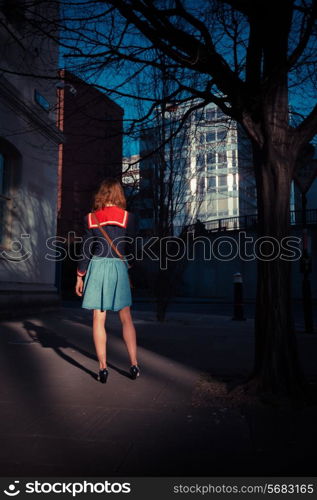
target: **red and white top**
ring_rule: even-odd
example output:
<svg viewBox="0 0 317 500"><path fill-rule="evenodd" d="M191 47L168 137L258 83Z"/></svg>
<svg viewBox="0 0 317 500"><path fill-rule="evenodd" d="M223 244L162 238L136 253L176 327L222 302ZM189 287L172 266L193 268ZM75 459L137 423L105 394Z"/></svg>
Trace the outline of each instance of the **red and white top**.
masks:
<svg viewBox="0 0 317 500"><path fill-rule="evenodd" d="M115 225L124 228L128 227L127 226L129 213L125 210L121 209L120 207L114 206L109 206L95 212L101 226L108 225ZM88 225L89 229L94 228L98 228L98 225L95 220L91 213L87 214L88 220Z"/></svg>
<svg viewBox="0 0 317 500"><path fill-rule="evenodd" d="M110 237L115 243L121 253L123 254L127 243L124 238L129 237L130 239L135 237L136 231L135 218L133 214L117 206L107 206L94 212L98 219L100 226L108 226L106 230ZM91 257L95 254L99 256L114 258L118 258L118 255L112 250L104 236L102 234L95 219L92 215L92 213L88 213L84 218L84 232L81 250L82 255L77 267L77 275L83 277L86 273Z"/></svg>

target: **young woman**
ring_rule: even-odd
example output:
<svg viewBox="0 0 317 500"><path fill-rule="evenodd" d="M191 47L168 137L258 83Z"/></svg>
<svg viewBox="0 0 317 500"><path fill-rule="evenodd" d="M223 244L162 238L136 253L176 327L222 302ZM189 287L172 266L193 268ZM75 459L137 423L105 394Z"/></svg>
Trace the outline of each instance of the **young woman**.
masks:
<svg viewBox="0 0 317 500"><path fill-rule="evenodd" d="M106 354L106 343L107 337L105 328L106 314L107 310L118 311L122 326L124 339L130 359L130 372L131 378L136 379L140 374L137 359L136 334L130 311L132 300L130 283L128 273L128 261L119 257L117 250L123 257L128 243L131 250L135 229L135 216L125 210L126 202L123 190L119 181L108 177L101 184L94 200L93 211L84 217L84 224L85 232L82 247L82 258L77 268L76 295L83 296L82 307L93 310L93 338L97 356L99 361L99 373L97 379L104 384L107 380L108 374ZM110 236L110 241L106 238Z"/></svg>

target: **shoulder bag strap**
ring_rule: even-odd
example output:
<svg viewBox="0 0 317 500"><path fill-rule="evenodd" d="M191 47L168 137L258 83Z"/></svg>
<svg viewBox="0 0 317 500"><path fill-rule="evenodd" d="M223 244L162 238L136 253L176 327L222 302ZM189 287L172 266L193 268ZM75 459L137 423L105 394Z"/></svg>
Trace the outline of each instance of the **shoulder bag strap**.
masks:
<svg viewBox="0 0 317 500"><path fill-rule="evenodd" d="M125 258L118 249L110 237L107 233L101 226L99 221L95 213L93 211L92 214L100 230L108 242L110 246L115 252L119 257L121 260L125 261L129 269L129 267L130 267L128 263L125 259Z"/></svg>

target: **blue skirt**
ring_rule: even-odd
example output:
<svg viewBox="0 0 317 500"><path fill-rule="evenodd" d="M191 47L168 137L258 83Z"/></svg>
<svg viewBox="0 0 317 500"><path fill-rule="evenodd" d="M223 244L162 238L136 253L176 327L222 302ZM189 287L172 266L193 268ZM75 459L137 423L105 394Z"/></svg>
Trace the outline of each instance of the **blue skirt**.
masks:
<svg viewBox="0 0 317 500"><path fill-rule="evenodd" d="M119 258L111 258L107 257L93 256L90 260L84 282L82 308L91 309L97 309L103 311L111 310L116 311L120 310L127 306L131 306L132 300L128 271L126 263Z"/></svg>

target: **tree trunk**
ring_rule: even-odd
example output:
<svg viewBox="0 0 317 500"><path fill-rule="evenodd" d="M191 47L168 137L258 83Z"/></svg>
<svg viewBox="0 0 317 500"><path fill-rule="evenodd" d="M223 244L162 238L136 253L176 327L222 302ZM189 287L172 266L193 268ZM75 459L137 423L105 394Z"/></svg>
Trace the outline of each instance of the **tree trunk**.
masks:
<svg viewBox="0 0 317 500"><path fill-rule="evenodd" d="M259 391L279 395L291 396L300 394L304 386L304 378L300 365L296 338L293 325L291 287L291 261L283 260L280 256L271 260L257 258L257 287L255 325L255 356L253 376ZM273 237L280 248L282 238L290 236L290 190L292 178L292 166L281 160L271 144L260 150L254 145L254 156L256 163L256 173L258 204L258 237ZM263 250L268 256L272 250L272 246L263 244Z"/></svg>

